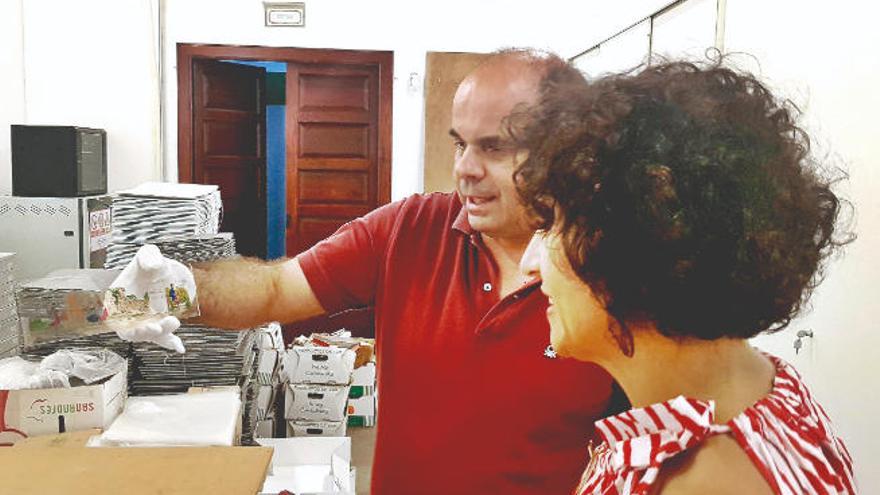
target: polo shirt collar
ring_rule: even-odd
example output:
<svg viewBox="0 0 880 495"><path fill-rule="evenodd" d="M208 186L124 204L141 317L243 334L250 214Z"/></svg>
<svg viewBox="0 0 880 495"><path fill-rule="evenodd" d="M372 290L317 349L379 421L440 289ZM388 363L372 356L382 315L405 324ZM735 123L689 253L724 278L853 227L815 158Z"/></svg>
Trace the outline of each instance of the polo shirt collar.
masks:
<svg viewBox="0 0 880 495"><path fill-rule="evenodd" d="M455 196L455 200L460 206L457 216L452 225L452 229L460 232L465 235L470 236L476 233L469 223L466 211L459 198L457 193L452 192Z"/></svg>

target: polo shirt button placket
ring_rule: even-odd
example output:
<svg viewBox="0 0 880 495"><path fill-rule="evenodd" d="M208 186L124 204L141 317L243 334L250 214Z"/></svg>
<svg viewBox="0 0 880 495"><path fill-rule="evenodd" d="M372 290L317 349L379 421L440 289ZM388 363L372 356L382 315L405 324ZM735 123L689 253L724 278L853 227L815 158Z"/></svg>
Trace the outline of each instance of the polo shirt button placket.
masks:
<svg viewBox="0 0 880 495"><path fill-rule="evenodd" d="M493 288L491 283L489 282L485 282L482 287L483 291L486 292L491 292L492 288Z"/></svg>

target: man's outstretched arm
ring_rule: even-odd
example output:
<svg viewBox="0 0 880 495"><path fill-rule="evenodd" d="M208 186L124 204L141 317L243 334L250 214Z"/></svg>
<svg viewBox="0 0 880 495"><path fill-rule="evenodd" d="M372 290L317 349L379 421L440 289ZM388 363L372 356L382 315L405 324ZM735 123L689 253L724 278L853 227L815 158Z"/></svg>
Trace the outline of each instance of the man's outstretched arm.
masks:
<svg viewBox="0 0 880 495"><path fill-rule="evenodd" d="M250 328L272 320L287 323L297 321L324 314L325 310L318 301L296 258L278 262L270 262L249 258L238 258L194 265L193 269L201 314L195 321L217 328L237 329Z"/></svg>

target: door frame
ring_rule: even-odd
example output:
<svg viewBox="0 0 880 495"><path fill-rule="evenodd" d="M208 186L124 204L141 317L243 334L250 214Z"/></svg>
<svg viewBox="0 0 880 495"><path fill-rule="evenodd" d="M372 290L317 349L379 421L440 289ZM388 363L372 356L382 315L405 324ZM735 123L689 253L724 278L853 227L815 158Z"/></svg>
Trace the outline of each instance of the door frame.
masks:
<svg viewBox="0 0 880 495"><path fill-rule="evenodd" d="M192 75L193 59L270 61L305 64L365 65L377 67L379 76L377 142L377 204L389 204L391 196L392 105L393 65L393 51L378 51L225 45L177 43L178 107L178 182L189 182L193 181L193 147L192 132L193 106ZM285 107L286 122L292 122L293 109ZM287 155L295 151L287 145ZM286 155L286 162L291 162Z"/></svg>

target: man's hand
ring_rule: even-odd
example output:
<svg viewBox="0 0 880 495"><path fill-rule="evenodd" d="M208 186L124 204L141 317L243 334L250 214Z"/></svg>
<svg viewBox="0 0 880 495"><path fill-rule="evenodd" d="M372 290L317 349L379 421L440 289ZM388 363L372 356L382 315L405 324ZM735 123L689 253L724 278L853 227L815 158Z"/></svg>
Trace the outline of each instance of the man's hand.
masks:
<svg viewBox="0 0 880 495"><path fill-rule="evenodd" d="M152 342L166 349L175 351L179 353L185 353L185 348L181 339L173 333L180 326L180 322L175 316L166 316L164 317L137 323L139 324L126 328L117 330L116 333L122 340L134 342Z"/></svg>
<svg viewBox="0 0 880 495"><path fill-rule="evenodd" d="M191 301L197 301L195 281L191 270L178 261L165 258L156 246L148 244L141 247L132 260L112 283L110 288L123 288L127 294L143 297L144 294L149 294L149 305L152 312L157 313L171 313L166 296L166 289L182 288L186 290Z"/></svg>
<svg viewBox="0 0 880 495"><path fill-rule="evenodd" d="M124 340L136 342L147 341L181 353L186 352L181 339L172 333L180 326L180 321L173 315L174 307L168 307L175 298L175 290L179 292L178 296L185 290L190 301L196 301L196 287L192 272L182 263L164 257L156 246L147 244L141 247L133 259L122 271L111 285L111 289L119 288L124 289L124 293L140 297L149 296L149 309L154 315L131 325L117 330L117 335Z"/></svg>

